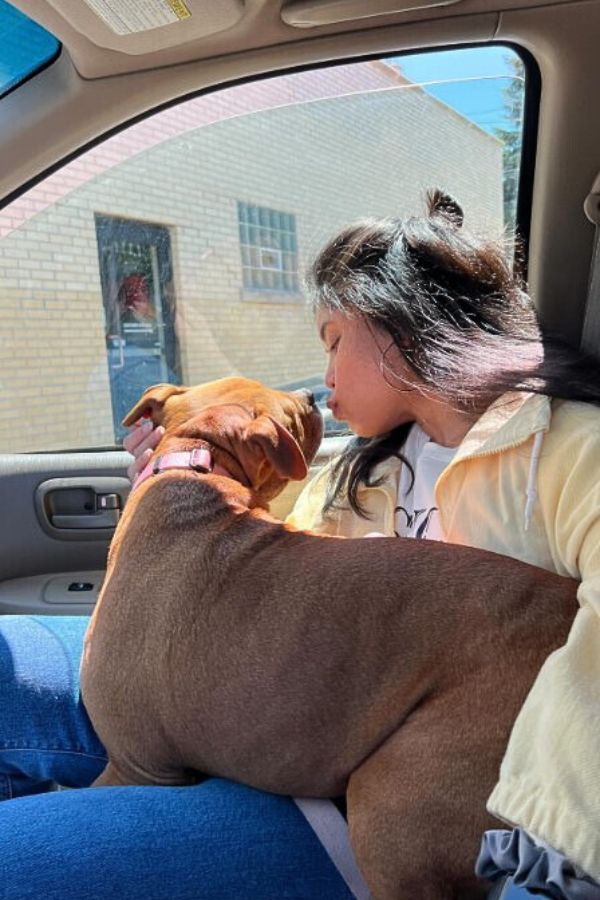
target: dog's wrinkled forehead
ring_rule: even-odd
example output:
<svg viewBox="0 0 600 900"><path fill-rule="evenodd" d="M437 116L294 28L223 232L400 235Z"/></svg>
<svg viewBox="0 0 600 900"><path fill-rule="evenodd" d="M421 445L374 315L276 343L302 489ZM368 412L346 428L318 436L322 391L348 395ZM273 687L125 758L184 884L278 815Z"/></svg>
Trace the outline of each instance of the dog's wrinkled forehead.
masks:
<svg viewBox="0 0 600 900"><path fill-rule="evenodd" d="M175 420L178 424L182 424L204 410L215 405L235 405L251 418L266 414L283 422L300 410L302 405L299 399L288 393L269 388L257 381L238 377L230 377L192 387L179 386L168 384L154 385L146 390L136 405L123 420L123 424L127 426L131 425L140 418L150 418L156 424L167 425Z"/></svg>
<svg viewBox="0 0 600 900"><path fill-rule="evenodd" d="M215 406L226 406L239 409L240 414L244 413L250 418L257 418L262 415L267 414L279 420L287 419L291 413L299 411L297 406L290 395L267 387L256 381L238 378L228 378L187 389L185 394L175 395L165 403L165 419L176 411L179 419L184 409L190 419L207 408Z"/></svg>

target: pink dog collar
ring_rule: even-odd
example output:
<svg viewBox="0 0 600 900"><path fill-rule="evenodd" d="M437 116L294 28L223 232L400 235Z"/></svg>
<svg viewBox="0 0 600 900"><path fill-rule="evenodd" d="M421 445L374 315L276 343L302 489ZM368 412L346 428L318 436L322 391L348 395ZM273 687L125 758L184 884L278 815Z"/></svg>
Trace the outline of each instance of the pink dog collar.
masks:
<svg viewBox="0 0 600 900"><path fill-rule="evenodd" d="M134 484L135 489L152 475L157 475L164 471L176 469L190 469L199 473L208 474L213 470L213 459L209 448L195 448L191 451L170 452L151 460L137 478Z"/></svg>

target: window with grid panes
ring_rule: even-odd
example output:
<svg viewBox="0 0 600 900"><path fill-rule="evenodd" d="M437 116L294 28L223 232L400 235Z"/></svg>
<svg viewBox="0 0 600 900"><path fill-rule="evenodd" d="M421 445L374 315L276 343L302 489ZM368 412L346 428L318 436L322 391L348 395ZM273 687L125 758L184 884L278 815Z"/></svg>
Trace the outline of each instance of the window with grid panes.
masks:
<svg viewBox="0 0 600 900"><path fill-rule="evenodd" d="M294 294L299 293L297 252L296 220L294 215L264 207L238 202L238 217L244 288L251 291L262 291Z"/></svg>

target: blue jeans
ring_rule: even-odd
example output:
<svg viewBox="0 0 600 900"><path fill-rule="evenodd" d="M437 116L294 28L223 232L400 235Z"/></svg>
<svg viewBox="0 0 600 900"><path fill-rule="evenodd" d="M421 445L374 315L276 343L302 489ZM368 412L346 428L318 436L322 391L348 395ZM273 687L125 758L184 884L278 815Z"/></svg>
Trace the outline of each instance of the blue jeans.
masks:
<svg viewBox="0 0 600 900"><path fill-rule="evenodd" d="M352 894L294 802L219 779L210 779L197 786L180 788L150 787L108 788L47 793L56 784L85 789L103 769L107 756L90 723L79 694L79 664L86 617L20 617L0 617L0 799L15 799L0 805L0 900L83 900L109 897L113 900L246 900L313 900L350 900ZM520 900L534 895L514 886L502 894L502 900Z"/></svg>
<svg viewBox="0 0 600 900"><path fill-rule="evenodd" d="M79 697L79 659L87 620L82 617L5 617L0 617L0 796L11 801L0 804L0 900L83 900L108 897L112 900L234 900L279 900L283 898L349 900L352 895L308 823L292 801L219 779L210 779L192 788L135 787L46 792L55 783L84 789L103 769L106 757Z"/></svg>

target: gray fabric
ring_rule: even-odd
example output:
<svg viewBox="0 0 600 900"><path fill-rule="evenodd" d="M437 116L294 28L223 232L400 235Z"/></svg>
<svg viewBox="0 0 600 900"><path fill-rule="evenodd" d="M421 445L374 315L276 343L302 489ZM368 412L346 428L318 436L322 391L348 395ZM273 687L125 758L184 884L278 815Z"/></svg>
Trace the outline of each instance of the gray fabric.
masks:
<svg viewBox="0 0 600 900"><path fill-rule="evenodd" d="M372 900L370 893L356 862L350 842L347 821L336 806L330 800L313 798L294 798L295 803L315 833L325 850L343 878L352 896L358 900Z"/></svg>
<svg viewBox="0 0 600 900"><path fill-rule="evenodd" d="M510 876L506 876L495 882L493 887L487 896L486 900L505 900L508 887L511 886L512 880Z"/></svg>
<svg viewBox="0 0 600 900"><path fill-rule="evenodd" d="M487 900L498 900L503 882L497 881L487 896Z"/></svg>
<svg viewBox="0 0 600 900"><path fill-rule="evenodd" d="M508 874L513 876L512 881L515 886L523 887L532 891L543 890L545 896L559 900L600 900L600 885L568 861L566 857L552 848L536 843L528 833L519 828L512 830L495 830L486 832L483 837L479 855L476 865L476 872L480 877L493 881L502 878Z"/></svg>

